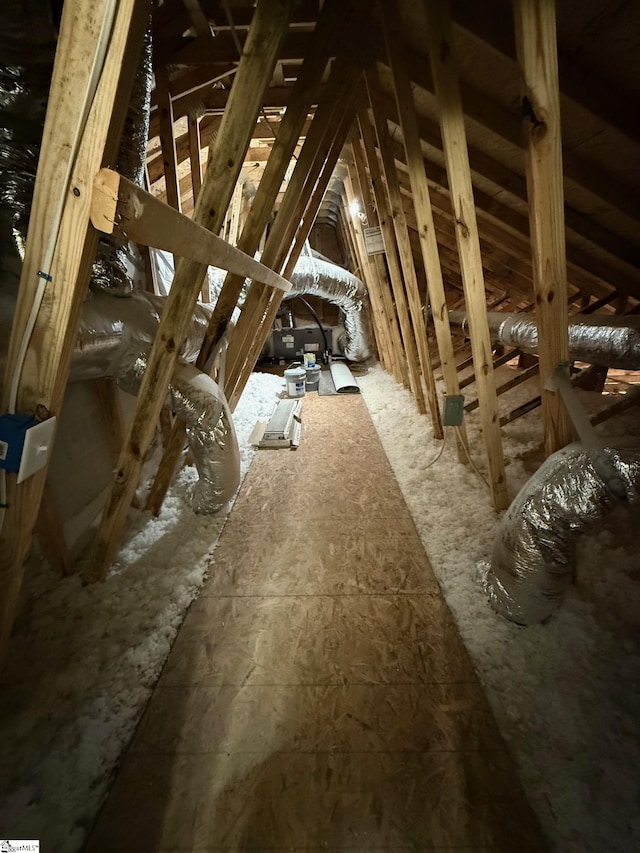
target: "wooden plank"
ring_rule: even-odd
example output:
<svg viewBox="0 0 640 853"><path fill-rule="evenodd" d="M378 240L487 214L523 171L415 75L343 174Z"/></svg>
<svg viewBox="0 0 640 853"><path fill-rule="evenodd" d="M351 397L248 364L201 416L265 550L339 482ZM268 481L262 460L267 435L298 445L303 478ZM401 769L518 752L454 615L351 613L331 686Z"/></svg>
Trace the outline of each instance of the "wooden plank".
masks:
<svg viewBox="0 0 640 853"><path fill-rule="evenodd" d="M205 271L205 265L184 259L180 259L150 355L139 393L135 414L127 436L114 481L98 531L92 561L92 568L98 577L104 576L119 543L144 457L153 436L180 347L184 339ZM228 110L223 118L219 132L211 148L209 163L194 215L194 221L216 233L221 226L238 177L262 100L262 87L255 82L270 79L288 23L291 7L291 0L259 1L232 89Z"/></svg>
<svg viewBox="0 0 640 853"><path fill-rule="evenodd" d="M114 162L149 12L147 5L121 0L113 19L109 12L109 4L90 0L80 0L64 6L44 128L17 306L11 332L1 410L59 415L79 321L97 245L97 235L88 223L92 181L104 158ZM0 662L4 656L22 580L22 567L31 542L46 479L46 466L18 486L15 473L7 476L7 506L0 538ZM39 270L50 276L31 336L27 330L40 279ZM20 372L20 347L25 338L28 342L24 369ZM96 84L91 98L90 79ZM104 60L93 67L96 56Z"/></svg>
<svg viewBox="0 0 640 853"><path fill-rule="evenodd" d="M555 4L549 0L514 0L514 17L517 53L523 76L524 97L527 108L525 126L528 142L526 158L534 290L539 341L538 349L541 379L545 453L549 455L573 440L570 422L560 395L546 388L546 383L558 365L569 362L566 254L565 249L561 138L555 21Z"/></svg>
<svg viewBox="0 0 640 853"><path fill-rule="evenodd" d="M96 378L92 384L93 388L101 409L103 423L106 431L110 455L113 465L116 465L124 443L125 433L123 413L117 388L112 378Z"/></svg>
<svg viewBox="0 0 640 853"><path fill-rule="evenodd" d="M627 391L621 399L606 409L603 410L591 417L591 425L595 426L604 422L618 415L623 413L633 406L640 406L640 397L636 394L631 394Z"/></svg>
<svg viewBox="0 0 640 853"><path fill-rule="evenodd" d="M240 180L236 186L232 199L230 223L229 229L228 242L233 246L237 246L240 221L240 213L242 201L243 188Z"/></svg>
<svg viewBox="0 0 640 853"><path fill-rule="evenodd" d="M429 189L421 146L411 85L403 54L399 11L396 0L390 0L381 5L383 24L388 57L393 77L395 95L409 173L422 256L427 279L427 286L439 356L447 394L456 395L460 393L455 365L442 272ZM456 432L458 460L463 463L467 463L468 457L463 445L468 446L464 423Z"/></svg>
<svg viewBox="0 0 640 853"><path fill-rule="evenodd" d="M365 110L362 106L357 116L370 176L372 189L385 248L385 254L389 271L396 310L406 358L411 390L415 397L418 410L421 414L426 413L426 404L418 367L418 352L409 314L400 265L397 255L394 234L376 154L374 134Z"/></svg>
<svg viewBox="0 0 640 853"><path fill-rule="evenodd" d="M518 350L509 348L508 351L497 357L493 361L493 366L494 370L501 366L518 357L519 354L522 355ZM475 374L473 371L470 375L461 380L459 384L460 390L474 383L475 381Z"/></svg>
<svg viewBox="0 0 640 853"><path fill-rule="evenodd" d="M316 29L316 36L309 54L305 59L300 74L291 94L290 102L278 130L277 137L240 236L239 249L252 256L259 247L285 174L319 86L328 60L328 51L342 18L336 0L330 0L325 4ZM244 277L227 274L214 308L196 364L201 370L207 362L228 325L245 281ZM175 425L170 443L166 447L147 501L147 509L158 515L186 438L184 423L179 422Z"/></svg>
<svg viewBox="0 0 640 853"><path fill-rule="evenodd" d="M447 173L456 222L456 234L467 307L472 351L477 382L483 438L486 452L493 503L496 510L507 508L509 502L506 484L496 391L492 365L492 351L487 319L482 263L463 116L455 63L448 6L444 0L433 0L428 7L428 43L432 73L436 90Z"/></svg>
<svg viewBox="0 0 640 853"><path fill-rule="evenodd" d="M389 324L389 330L392 346L393 360L395 367L394 374L397 381L402 383L404 387L409 388L409 378L406 354L404 348L397 313L392 298L390 281L384 259L381 255L377 254L373 256L373 265L380 290L381 296ZM351 148L357 180L357 185L361 196L368 225L372 227L379 227L378 215L372 200L363 151L360 141L357 137L353 140Z"/></svg>
<svg viewBox="0 0 640 853"><path fill-rule="evenodd" d="M171 252L176 256L199 262L204 265L213 265L284 291L291 290L289 282L275 272L209 231L198 223L159 201L158 199L110 169L101 169L94 181L91 210L91 222L98 230L129 238L141 244Z"/></svg>
<svg viewBox="0 0 640 853"><path fill-rule="evenodd" d="M201 143L200 124L198 117L194 115L190 115L188 121L188 133L189 153L191 169L191 178L194 208L197 202L197 198L202 184L202 172L200 156Z"/></svg>
<svg viewBox="0 0 640 853"><path fill-rule="evenodd" d="M35 530L40 547L45 559L56 573L63 577L69 577L73 572L72 563L64 535L63 522L51 489L45 483Z"/></svg>
<svg viewBox="0 0 640 853"><path fill-rule="evenodd" d="M531 400L519 406L508 414L500 418L500 426L503 427L539 407L542 401L539 395Z"/></svg>
<svg viewBox="0 0 640 853"><path fill-rule="evenodd" d="M375 66L366 70L365 77L382 164L382 171L386 187L393 228L395 234L408 302L411 321L415 337L420 368L426 387L426 397L429 407L434 438L439 439L443 437L441 416L428 346L423 310L406 220L391 147L387 122L382 116L378 104L380 84L377 70Z"/></svg>
<svg viewBox="0 0 640 853"><path fill-rule="evenodd" d="M178 179L174 130L174 119L172 102L169 87L168 74L164 68L155 68L155 86L158 102L158 118L168 205L181 212L181 200Z"/></svg>

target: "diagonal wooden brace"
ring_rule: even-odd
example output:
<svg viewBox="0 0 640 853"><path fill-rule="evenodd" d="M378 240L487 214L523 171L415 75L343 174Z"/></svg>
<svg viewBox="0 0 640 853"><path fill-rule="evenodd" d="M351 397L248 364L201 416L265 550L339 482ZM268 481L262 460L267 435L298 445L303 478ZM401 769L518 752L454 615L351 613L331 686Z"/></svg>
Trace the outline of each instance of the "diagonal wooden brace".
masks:
<svg viewBox="0 0 640 853"><path fill-rule="evenodd" d="M144 245L164 250L200 263L209 264L286 292L291 289L291 284L284 278L246 254L112 170L104 168L97 173L94 181L90 217L94 228L106 234L114 234Z"/></svg>

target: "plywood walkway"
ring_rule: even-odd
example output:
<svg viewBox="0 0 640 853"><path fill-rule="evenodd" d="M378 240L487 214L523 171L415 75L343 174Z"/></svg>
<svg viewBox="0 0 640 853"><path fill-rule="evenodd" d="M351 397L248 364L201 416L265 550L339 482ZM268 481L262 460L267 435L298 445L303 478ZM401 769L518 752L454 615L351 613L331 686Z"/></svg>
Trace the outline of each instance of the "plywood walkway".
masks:
<svg viewBox="0 0 640 853"><path fill-rule="evenodd" d="M358 397L319 397L315 394L305 397L303 442L298 451L261 451L254 460L215 553L210 580L190 610L88 846L88 851L295 850L458 850L542 851L539 831L430 566L363 401Z"/></svg>

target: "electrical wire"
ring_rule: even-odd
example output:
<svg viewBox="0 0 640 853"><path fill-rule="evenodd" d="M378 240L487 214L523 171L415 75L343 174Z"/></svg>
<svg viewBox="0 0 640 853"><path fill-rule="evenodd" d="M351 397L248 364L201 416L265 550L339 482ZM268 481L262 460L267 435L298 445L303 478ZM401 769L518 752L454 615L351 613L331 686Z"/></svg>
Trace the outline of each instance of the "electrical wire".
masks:
<svg viewBox="0 0 640 853"><path fill-rule="evenodd" d="M325 347L325 353L329 353L329 350L326 333L319 318L317 314L313 308L307 300L299 295L292 298L297 299L303 303L306 307L313 318L316 322L321 332L323 339Z"/></svg>
<svg viewBox="0 0 640 853"><path fill-rule="evenodd" d="M437 454L424 468L428 469L433 466L441 457L444 451L446 445L448 432L445 431L442 443L440 448Z"/></svg>
<svg viewBox="0 0 640 853"><path fill-rule="evenodd" d="M60 231L64 207L67 198L72 171L76 162L81 140L84 134L97 89L101 78L110 41L117 8L117 0L108 0L101 26L90 75L83 98L81 114L72 143L69 158L52 222L52 227L37 276L38 284L18 352L10 385L9 404L9 413L15 415L20 381L29 344L34 330L48 284L52 282L50 270ZM0 469L0 532L3 528L7 506L6 469Z"/></svg>
<svg viewBox="0 0 640 853"><path fill-rule="evenodd" d="M465 443L461 435L459 425L454 427L458 436L459 441L463 448L468 461L470 465L473 470L488 489L491 491L489 484L482 474L480 472L476 466L471 458Z"/></svg>

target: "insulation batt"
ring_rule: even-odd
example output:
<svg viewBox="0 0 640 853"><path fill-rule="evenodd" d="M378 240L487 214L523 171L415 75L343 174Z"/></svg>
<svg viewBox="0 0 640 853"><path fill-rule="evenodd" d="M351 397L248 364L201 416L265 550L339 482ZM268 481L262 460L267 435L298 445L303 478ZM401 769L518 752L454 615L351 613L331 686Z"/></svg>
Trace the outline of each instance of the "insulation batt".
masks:
<svg viewBox="0 0 640 853"><path fill-rule="evenodd" d="M536 624L544 621L560 606L563 596L575 574L576 539L580 533L587 532L610 511L618 500L595 470L590 453L581 445L572 445L549 457L537 472L521 490L500 523L494 542L491 563L483 566L484 586L494 610L518 624ZM636 507L640 501L640 449L608 449L603 450L626 490L625 500Z"/></svg>

